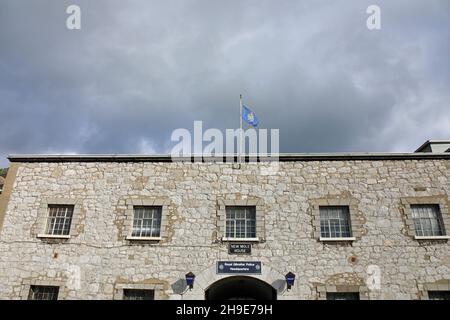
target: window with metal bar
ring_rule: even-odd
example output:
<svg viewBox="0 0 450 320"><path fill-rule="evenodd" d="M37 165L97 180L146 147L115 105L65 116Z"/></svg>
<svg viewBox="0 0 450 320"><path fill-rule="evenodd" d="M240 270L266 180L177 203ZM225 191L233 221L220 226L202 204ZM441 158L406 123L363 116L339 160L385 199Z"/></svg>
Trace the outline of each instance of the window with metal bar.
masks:
<svg viewBox="0 0 450 320"><path fill-rule="evenodd" d="M319 206L320 215L320 219L321 237L326 238L336 238L351 237L351 224L349 210L348 206Z"/></svg>
<svg viewBox="0 0 450 320"><path fill-rule="evenodd" d="M48 205L48 215L46 229L46 234L53 235L69 235L72 218L73 214L74 206L72 205Z"/></svg>
<svg viewBox="0 0 450 320"><path fill-rule="evenodd" d="M419 236L441 236L445 235L441 212L440 213L439 205L435 204L419 204L415 205L411 205L412 215L414 223L416 235Z"/></svg>
<svg viewBox="0 0 450 320"><path fill-rule="evenodd" d="M132 236L135 237L160 237L161 220L162 210L162 206L134 206L134 214Z"/></svg>
<svg viewBox="0 0 450 320"><path fill-rule="evenodd" d="M47 286L35 285L31 285L30 288L28 299L31 300L57 300L59 291L59 287L57 286Z"/></svg>
<svg viewBox="0 0 450 320"><path fill-rule="evenodd" d="M126 300L154 300L154 290L136 289L124 289L123 292L123 299Z"/></svg>
<svg viewBox="0 0 450 320"><path fill-rule="evenodd" d="M256 208L253 206L230 206L226 208L226 238L256 238Z"/></svg>
<svg viewBox="0 0 450 320"><path fill-rule="evenodd" d="M450 291L428 291L428 296L430 300L450 300Z"/></svg>
<svg viewBox="0 0 450 320"><path fill-rule="evenodd" d="M359 292L327 292L326 297L327 300L360 300L360 296Z"/></svg>

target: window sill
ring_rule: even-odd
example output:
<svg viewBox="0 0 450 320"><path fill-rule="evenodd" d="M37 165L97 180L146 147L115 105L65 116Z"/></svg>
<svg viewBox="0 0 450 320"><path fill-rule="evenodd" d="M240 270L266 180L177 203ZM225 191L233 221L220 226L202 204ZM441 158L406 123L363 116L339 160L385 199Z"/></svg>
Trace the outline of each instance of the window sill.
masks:
<svg viewBox="0 0 450 320"><path fill-rule="evenodd" d="M132 236L128 236L127 235L126 240L137 241L158 241L162 240L162 237L140 237Z"/></svg>
<svg viewBox="0 0 450 320"><path fill-rule="evenodd" d="M415 240L446 240L450 239L450 236L414 236Z"/></svg>
<svg viewBox="0 0 450 320"><path fill-rule="evenodd" d="M69 239L72 237L69 235L57 235L43 234L39 234L38 233L37 238L42 238L59 239Z"/></svg>
<svg viewBox="0 0 450 320"><path fill-rule="evenodd" d="M258 237L254 238L236 238L222 237L222 241L231 242L258 242L261 240Z"/></svg>
<svg viewBox="0 0 450 320"><path fill-rule="evenodd" d="M356 238L354 237L350 237L332 238L320 237L319 240L325 242L337 242L341 241L345 242L350 241L356 241Z"/></svg>

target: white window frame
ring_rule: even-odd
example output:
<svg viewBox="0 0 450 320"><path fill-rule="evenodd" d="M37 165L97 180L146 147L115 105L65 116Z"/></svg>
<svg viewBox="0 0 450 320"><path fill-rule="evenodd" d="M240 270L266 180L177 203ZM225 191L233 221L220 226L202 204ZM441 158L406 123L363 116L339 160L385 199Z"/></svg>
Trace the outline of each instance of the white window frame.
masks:
<svg viewBox="0 0 450 320"><path fill-rule="evenodd" d="M325 243L343 243L341 242L350 243L358 240L368 231L363 226L365 219L362 214L359 212L357 199L350 197L341 198L330 196L329 197L310 200L310 207L312 215L313 233L314 238L318 239L318 241ZM351 235L350 237L322 237L321 230L321 222L320 207L328 207L326 206L335 207L348 207L349 219Z"/></svg>
<svg viewBox="0 0 450 320"><path fill-rule="evenodd" d="M231 240L242 239L257 239L256 232L256 206L226 206L225 211L226 209L226 214L225 227L226 225L225 234L225 239ZM243 221L244 225L244 231L245 237L236 237L237 231L237 221ZM248 233L250 233L249 228L251 227L247 224L254 220L254 234L253 236ZM234 226L234 230L232 235L227 233L229 228L228 224L233 222ZM238 214L242 214L245 216L239 219L235 216ZM234 217L228 219L228 215L234 214ZM243 212L235 212L240 209L246 210ZM249 215L254 215L253 219L250 218ZM236 210L233 212L229 212L229 210Z"/></svg>
<svg viewBox="0 0 450 320"><path fill-rule="evenodd" d="M420 238L425 239L427 238L446 237L446 232L443 221L443 217L440 209L439 204L411 204L411 210L412 218L414 222L415 234L415 239ZM431 230L434 232L436 231L440 234L435 234L427 235L423 234L424 232L424 220L434 220L438 227L438 230ZM435 216L426 218L424 217L416 216L424 213L424 209L425 211L431 210L431 213ZM419 228L416 227L419 225Z"/></svg>
<svg viewBox="0 0 450 320"><path fill-rule="evenodd" d="M227 199L219 198L217 201L218 206L217 213L218 217L217 222L217 242L266 242L265 221L265 208L262 199L251 197L253 198L247 199ZM239 206L250 206L255 207L256 227L256 237L252 238L234 238L226 237L226 207L237 207Z"/></svg>
<svg viewBox="0 0 450 320"><path fill-rule="evenodd" d="M450 227L450 217L448 205L448 198L445 196L425 196L421 197L407 197L399 199L401 203L400 211L404 214L406 226L407 235L414 239L418 241L446 241L450 240L450 235L448 235L447 231ZM421 236L416 234L415 222L413 217L412 208L413 205L438 205L443 225L443 229L444 235L438 236Z"/></svg>
<svg viewBox="0 0 450 320"><path fill-rule="evenodd" d="M348 240L352 240L356 239L352 235L352 230L350 210L349 206L345 205L341 206L332 206L329 205L325 206L319 206L319 210L321 226L320 227L321 231L320 240L322 241L331 240L329 241ZM334 237L331 236L331 229L330 221L335 219L326 219L322 216L326 213L324 211L331 209L337 209L335 210L344 209L338 213L341 215L345 215L345 217L340 217L337 219L339 222L340 233L342 234L342 228L345 222L348 226L349 234L344 236ZM324 222L328 223L328 229L330 236L324 236L322 233L322 226Z"/></svg>
<svg viewBox="0 0 450 320"><path fill-rule="evenodd" d="M37 238L46 239L59 239L66 240L71 238L75 236L78 236L83 218L82 215L82 203L81 199L63 198L49 198L42 200L41 205L38 212L37 223L38 229L32 228L32 232ZM47 228L49 220L50 208L54 206L73 206L72 216L71 220L68 234L53 234L49 233Z"/></svg>
<svg viewBox="0 0 450 320"><path fill-rule="evenodd" d="M46 228L45 234L52 236L70 236L70 230L72 223L74 209L74 205L49 205L48 210ZM62 221L61 223L57 223L60 218Z"/></svg>
<svg viewBox="0 0 450 320"><path fill-rule="evenodd" d="M125 216L124 227L119 233L121 238L131 242L136 241L140 241L142 242L147 241L151 243L154 242L168 241L169 208L170 200L167 198L152 198L129 198L125 199ZM161 211L160 234L158 237L143 237L133 236L134 210L135 207L150 207L157 206L162 207Z"/></svg>
<svg viewBox="0 0 450 320"><path fill-rule="evenodd" d="M133 218L132 233L130 237L130 238L135 239L151 239L160 240L161 238L161 227L162 215L163 207L161 206L157 206L151 205L153 206L133 206ZM159 224L158 228L159 230L158 235L146 235L144 236L142 235L143 231L143 226L144 220L151 220L151 225L150 229L152 230L156 219L155 218L155 213L159 213ZM143 214L145 214L145 210L148 209L152 210L151 215L152 215L151 219L145 218L136 218L136 214L138 213L138 210L142 210L140 209L144 210ZM136 235L135 232L136 226L135 224L138 219L140 220L140 232L139 230L140 235ZM158 212L154 212L155 208Z"/></svg>

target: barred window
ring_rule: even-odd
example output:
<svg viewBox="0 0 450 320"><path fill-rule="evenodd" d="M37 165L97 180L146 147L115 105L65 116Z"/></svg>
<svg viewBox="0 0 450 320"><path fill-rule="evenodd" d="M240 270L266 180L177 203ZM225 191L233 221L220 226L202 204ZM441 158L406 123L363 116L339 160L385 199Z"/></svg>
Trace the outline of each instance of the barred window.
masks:
<svg viewBox="0 0 450 320"><path fill-rule="evenodd" d="M445 235L443 224L442 217L438 204L418 204L416 205L411 205L412 213L416 234L418 236L440 236Z"/></svg>
<svg viewBox="0 0 450 320"><path fill-rule="evenodd" d="M161 224L162 206L134 206L134 213L133 226L132 237L159 237L160 235Z"/></svg>
<svg viewBox="0 0 450 320"><path fill-rule="evenodd" d="M226 208L226 238L256 238L256 207L252 206L230 206Z"/></svg>
<svg viewBox="0 0 450 320"><path fill-rule="evenodd" d="M69 235L72 218L73 214L74 206L72 205L48 205L48 215L46 229L46 234L53 235Z"/></svg>
<svg viewBox="0 0 450 320"><path fill-rule="evenodd" d="M29 293L28 300L57 300L59 291L59 287L57 286L48 286L32 285L31 284Z"/></svg>
<svg viewBox="0 0 450 320"><path fill-rule="evenodd" d="M450 291L428 291L428 296L430 300L450 300Z"/></svg>
<svg viewBox="0 0 450 320"><path fill-rule="evenodd" d="M328 238L336 238L351 237L351 224L349 210L348 206L319 206L320 215L320 219L321 237Z"/></svg>
<svg viewBox="0 0 450 320"><path fill-rule="evenodd" d="M359 292L327 292L326 297L327 300L360 300L360 296Z"/></svg>
<svg viewBox="0 0 450 320"><path fill-rule="evenodd" d="M124 289L123 292L123 299L126 300L154 300L154 290L150 290L132 289Z"/></svg>

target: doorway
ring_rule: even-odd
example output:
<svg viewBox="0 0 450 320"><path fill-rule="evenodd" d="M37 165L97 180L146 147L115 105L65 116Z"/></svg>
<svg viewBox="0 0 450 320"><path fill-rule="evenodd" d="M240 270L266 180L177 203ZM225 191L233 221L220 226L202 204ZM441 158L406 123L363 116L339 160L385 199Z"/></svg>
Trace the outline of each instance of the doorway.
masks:
<svg viewBox="0 0 450 320"><path fill-rule="evenodd" d="M210 286L205 292L205 299L208 300L276 300L277 294L276 290L269 284L261 280L252 277L244 276L232 276L217 281Z"/></svg>

